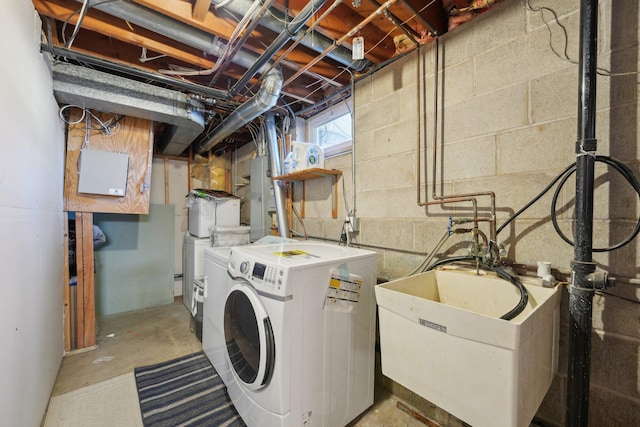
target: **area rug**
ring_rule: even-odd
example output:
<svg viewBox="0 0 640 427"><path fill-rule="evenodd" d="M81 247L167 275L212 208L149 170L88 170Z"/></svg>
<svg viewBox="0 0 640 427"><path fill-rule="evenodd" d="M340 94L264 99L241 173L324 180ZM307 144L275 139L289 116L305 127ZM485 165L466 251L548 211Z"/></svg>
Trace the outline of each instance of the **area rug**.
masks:
<svg viewBox="0 0 640 427"><path fill-rule="evenodd" d="M137 400L136 386L133 373L129 373L92 385L80 388L64 394L53 396L50 400L44 424L45 427L111 427L115 426L142 427L143 425Z"/></svg>
<svg viewBox="0 0 640 427"><path fill-rule="evenodd" d="M151 366L135 368L134 372L144 427L213 426L245 426L229 398L224 384L202 351L176 359Z"/></svg>

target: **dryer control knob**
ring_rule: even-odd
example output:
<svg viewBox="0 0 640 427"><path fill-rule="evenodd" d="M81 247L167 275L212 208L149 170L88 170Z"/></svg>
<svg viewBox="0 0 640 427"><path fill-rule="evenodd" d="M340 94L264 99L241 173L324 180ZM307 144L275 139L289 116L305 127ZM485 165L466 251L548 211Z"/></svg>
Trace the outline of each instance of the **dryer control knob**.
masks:
<svg viewBox="0 0 640 427"><path fill-rule="evenodd" d="M249 268L249 264L247 261L243 261L240 265L240 271L244 274L246 274L248 272Z"/></svg>

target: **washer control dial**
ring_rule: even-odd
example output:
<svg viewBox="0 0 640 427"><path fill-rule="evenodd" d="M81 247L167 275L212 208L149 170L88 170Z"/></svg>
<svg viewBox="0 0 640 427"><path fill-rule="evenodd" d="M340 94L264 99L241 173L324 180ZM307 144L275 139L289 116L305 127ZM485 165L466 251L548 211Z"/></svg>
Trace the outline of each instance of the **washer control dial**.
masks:
<svg viewBox="0 0 640 427"><path fill-rule="evenodd" d="M240 269L241 273L246 274L248 273L249 267L249 262L247 261L242 261L240 265Z"/></svg>

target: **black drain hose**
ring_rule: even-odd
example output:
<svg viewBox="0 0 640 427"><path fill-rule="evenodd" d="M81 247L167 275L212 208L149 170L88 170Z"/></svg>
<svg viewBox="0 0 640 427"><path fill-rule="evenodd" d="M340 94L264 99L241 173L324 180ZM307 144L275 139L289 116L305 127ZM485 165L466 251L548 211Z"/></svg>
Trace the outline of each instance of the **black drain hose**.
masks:
<svg viewBox="0 0 640 427"><path fill-rule="evenodd" d="M565 242L574 247L574 242L567 237L560 229L557 219L556 207L560 192L567 180L576 170L576 165L575 163L568 166L562 171L536 196L522 208L509 218L497 229L496 234L499 234L505 227L536 202L552 188L555 184L559 182L553 197L551 207L551 219L556 232ZM606 156L599 155L595 157L595 161L605 163L613 168L623 176L640 197L640 183L628 166L616 159ZM628 244L640 233L640 216L634 229L625 239L614 245L603 248L593 248L592 252L603 252L612 251Z"/></svg>
<svg viewBox="0 0 640 427"><path fill-rule="evenodd" d="M500 319L507 320L511 320L521 313L527 305L528 301L528 292L517 277L494 265L485 262L472 256L460 256L456 257L446 258L438 261L430 265L426 270L428 271L445 264L460 262L477 262L485 268L494 272L502 279L510 282L520 291L520 299L514 308L500 317Z"/></svg>

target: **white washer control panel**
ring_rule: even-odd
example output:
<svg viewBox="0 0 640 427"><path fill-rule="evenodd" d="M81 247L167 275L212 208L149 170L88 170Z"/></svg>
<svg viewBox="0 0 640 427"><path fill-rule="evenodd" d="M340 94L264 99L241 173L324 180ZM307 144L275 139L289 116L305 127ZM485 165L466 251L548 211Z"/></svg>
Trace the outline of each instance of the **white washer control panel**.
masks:
<svg viewBox="0 0 640 427"><path fill-rule="evenodd" d="M245 279L255 287L259 291L277 295L286 295L285 287L286 279L286 271L282 266L272 265L251 259L237 259L232 251L230 256L229 267L229 272L233 277Z"/></svg>

